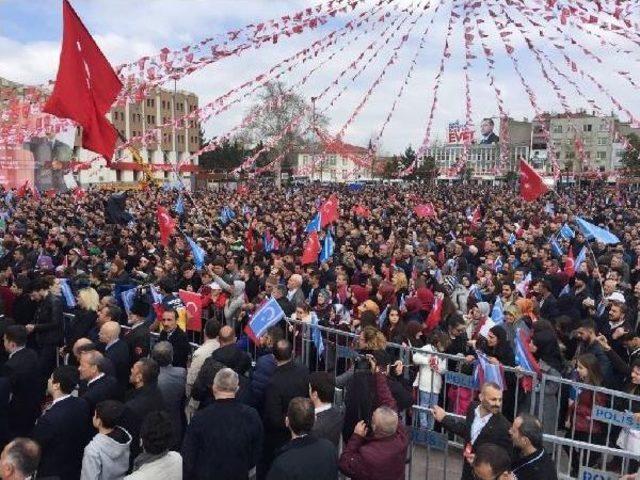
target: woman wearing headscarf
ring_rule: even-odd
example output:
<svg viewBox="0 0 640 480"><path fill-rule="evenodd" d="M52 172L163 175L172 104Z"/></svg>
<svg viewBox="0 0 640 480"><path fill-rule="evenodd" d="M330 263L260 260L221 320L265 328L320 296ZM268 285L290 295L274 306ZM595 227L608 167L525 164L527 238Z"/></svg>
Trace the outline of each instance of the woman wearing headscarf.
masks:
<svg viewBox="0 0 640 480"><path fill-rule="evenodd" d="M485 353L492 364L513 367L515 366L515 354L508 340L506 330L500 325L496 325L490 329L485 340L477 344L478 348ZM514 374L506 371L504 375L506 387L503 393L503 404L502 413L511 421L514 419L516 378Z"/></svg>
<svg viewBox="0 0 640 480"><path fill-rule="evenodd" d="M322 288L318 293L315 307L313 309L318 318L320 325L326 326L330 326L331 323L332 311L331 295L329 291Z"/></svg>

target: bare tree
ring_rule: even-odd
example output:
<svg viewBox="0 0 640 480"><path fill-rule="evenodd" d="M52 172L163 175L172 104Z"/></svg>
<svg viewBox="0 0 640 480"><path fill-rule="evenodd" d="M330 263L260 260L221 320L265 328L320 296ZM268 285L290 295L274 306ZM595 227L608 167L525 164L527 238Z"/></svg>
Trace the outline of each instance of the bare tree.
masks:
<svg viewBox="0 0 640 480"><path fill-rule="evenodd" d="M263 142L267 144L274 142L267 154L270 162L278 159L275 168L276 188L281 187L282 158L286 158L292 149L308 146L318 141L315 128L324 129L328 123L327 118L315 112L314 104L307 102L304 97L288 88L281 82L268 82L258 96L256 104L251 107L247 115L254 119L250 124L245 127L240 135L248 143L254 143Z"/></svg>

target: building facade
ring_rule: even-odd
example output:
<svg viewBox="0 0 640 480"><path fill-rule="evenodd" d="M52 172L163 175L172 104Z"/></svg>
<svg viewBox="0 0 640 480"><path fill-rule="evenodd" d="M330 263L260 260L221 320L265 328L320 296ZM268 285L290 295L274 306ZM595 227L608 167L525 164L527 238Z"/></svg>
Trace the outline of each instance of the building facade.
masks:
<svg viewBox="0 0 640 480"><path fill-rule="evenodd" d="M180 164L180 175L186 179L199 170L198 165L198 157L193 154L200 149L200 124L195 120L183 121L175 127L165 127L157 129L147 141L145 146L141 141L135 141L132 145L139 153L144 163L148 163L154 178L161 180L174 180L176 165ZM146 134L151 130L185 116L198 108L198 97L193 93L182 91L173 92L161 89L149 93L141 102L128 102L124 105L114 105L107 116L117 130L121 139L128 140ZM102 160L92 162L91 166L79 172L79 183L86 184L109 182L133 182L141 180L144 175L144 167L134 161L132 152L128 149L123 149L116 152L110 168L106 168L106 162ZM80 162L95 158L95 153L81 150L81 132L78 128L76 139L76 156Z"/></svg>
<svg viewBox="0 0 640 480"><path fill-rule="evenodd" d="M305 178L311 181L334 182L342 183L360 180L371 180L376 177L375 167L376 159L370 160L368 148L356 146L337 141L333 144L325 147L320 151L314 151L307 149L297 152L296 163L293 173L295 177Z"/></svg>

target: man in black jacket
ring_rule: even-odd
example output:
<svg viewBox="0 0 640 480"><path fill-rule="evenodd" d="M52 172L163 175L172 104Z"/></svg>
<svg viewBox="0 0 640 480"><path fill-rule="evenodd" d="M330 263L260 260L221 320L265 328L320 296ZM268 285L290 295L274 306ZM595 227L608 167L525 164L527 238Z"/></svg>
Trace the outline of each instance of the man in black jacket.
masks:
<svg viewBox="0 0 640 480"><path fill-rule="evenodd" d="M44 378L48 378L56 366L57 360L57 348L63 344L63 310L61 299L50 292L50 282L42 277L34 280L29 289L31 299L39 304L35 313L33 323L26 325L27 332L34 336L36 348L38 352L41 372Z"/></svg>
<svg viewBox="0 0 640 480"><path fill-rule="evenodd" d="M307 367L294 362L292 358L292 343L285 339L281 339L276 344L274 351L277 366L270 383L265 392L265 398L263 416L263 421L265 429L265 438L263 456L258 468L258 479L265 478L276 451L289 440L290 434L285 423L286 412L290 401L295 397L304 397L308 395L309 377L309 372Z"/></svg>
<svg viewBox="0 0 640 480"><path fill-rule="evenodd" d="M40 372L37 354L32 350L25 347L27 339L27 329L22 325L13 325L7 327L4 334L4 347L10 356L2 368L1 376L8 379L11 395L8 407L8 424L11 437L28 435L40 413L40 403L43 397L44 389L44 382Z"/></svg>
<svg viewBox="0 0 640 480"><path fill-rule="evenodd" d="M500 446L490 443L485 443L478 448L472 462L472 478L479 480L510 480L514 478L510 469L511 458L508 452Z"/></svg>
<svg viewBox="0 0 640 480"><path fill-rule="evenodd" d="M125 332L123 339L126 343L128 347L130 357L129 368L140 359L148 356L150 348L150 334L148 326L144 323L149 312L149 304L136 299L133 304L128 316L128 323L131 328Z"/></svg>
<svg viewBox="0 0 640 480"><path fill-rule="evenodd" d="M203 480L214 478L229 480L244 480L248 478L249 471L255 466L261 454L263 438L263 429L261 420L255 409L240 403L235 399L239 386L239 378L237 373L229 368L222 368L215 376L212 388L215 401L203 410L196 413L187 429L182 448L184 478Z"/></svg>
<svg viewBox="0 0 640 480"><path fill-rule="evenodd" d="M108 360L99 352L95 350L92 350L81 353L80 358L80 364L78 368L80 379L79 396L87 401L92 416L97 404L105 400L120 400L122 397L122 391L114 377L106 373L106 369Z"/></svg>
<svg viewBox="0 0 640 480"><path fill-rule="evenodd" d="M501 413L502 403L502 389L496 384L489 381L482 385L479 397L480 403L472 402L467 411L466 418L462 420L446 414L445 410L436 405L431 410L436 421L441 422L445 429L464 438L466 445L464 451L465 460L461 480L474 480L471 464L476 450L483 444L491 443L501 447L511 454L512 448L511 438L509 433L510 423Z"/></svg>
<svg viewBox="0 0 640 480"><path fill-rule="evenodd" d="M247 353L241 350L236 344L237 339L233 328L229 326L223 326L220 330L218 336L220 347L212 353L211 358L218 361L228 367L232 369L242 376L251 368L251 360Z"/></svg>
<svg viewBox="0 0 640 480"><path fill-rule="evenodd" d="M314 424L315 415L313 403L307 398L296 397L291 400L288 407L285 422L291 434L291 441L280 449L267 476L267 480L283 480L304 478L308 480L329 480L338 478L338 464L336 447L328 440L310 435Z"/></svg>
<svg viewBox="0 0 640 480"><path fill-rule="evenodd" d="M80 475L84 448L91 438L91 419L88 404L84 399L70 396L78 381L78 375L75 368L68 366L61 366L54 370L48 382L48 392L53 398L53 402L38 420L31 436L41 447L41 461L38 470L39 477L56 477L62 480L76 480Z"/></svg>
<svg viewBox="0 0 640 480"><path fill-rule="evenodd" d="M122 391L126 390L129 384L130 358L128 347L126 343L120 339L120 334L121 328L119 323L110 321L101 326L99 335L100 341L104 346L104 356L110 360L114 366L116 379Z"/></svg>
<svg viewBox="0 0 640 480"><path fill-rule="evenodd" d="M148 413L154 411L165 410L164 401L157 384L159 372L159 367L156 361L150 358L143 358L134 364L131 369L130 382L135 389L129 393L125 406L125 412L123 416L123 425L132 437L130 458L132 463L135 458L140 452L139 438L140 428L144 419Z"/></svg>
<svg viewBox="0 0 640 480"><path fill-rule="evenodd" d="M338 449L344 421L344 412L333 406L335 386L328 372L312 372L309 378L309 395L315 410L315 422L311 433L318 438L324 438L331 441Z"/></svg>
<svg viewBox="0 0 640 480"><path fill-rule="evenodd" d="M176 310L164 310L162 317L162 324L163 328L159 338L160 341L168 341L172 344L174 353L173 362L173 366L178 367L187 368L188 357L190 352L190 346L186 334L177 324L178 318L178 314Z"/></svg>
<svg viewBox="0 0 640 480"><path fill-rule="evenodd" d="M520 457L517 461L513 462L511 470L518 480L557 480L557 470L553 462L548 453L546 453L543 447L543 434L540 422L538 419L528 414L520 414L514 421L510 431L514 447L519 451Z"/></svg>

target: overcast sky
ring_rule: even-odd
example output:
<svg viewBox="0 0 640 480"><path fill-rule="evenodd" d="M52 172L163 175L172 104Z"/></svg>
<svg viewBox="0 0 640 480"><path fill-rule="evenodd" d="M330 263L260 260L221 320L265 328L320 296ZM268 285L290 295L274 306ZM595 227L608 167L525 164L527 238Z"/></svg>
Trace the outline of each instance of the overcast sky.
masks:
<svg viewBox="0 0 640 480"><path fill-rule="evenodd" d="M177 48L246 24L281 16L318 3L296 0L72 0L73 5L111 62L116 65L157 53L162 47ZM28 84L40 84L56 76L62 29L61 0L0 0L0 76ZM419 146L423 138L433 97L434 78L440 64L451 2L444 0L417 60L417 64L382 138L383 149L389 153L398 153L408 145ZM255 76L334 29L340 28L353 16L374 5L374 0L367 0L351 14L337 16L321 29L281 40L278 44L246 52L241 56L222 60L178 82L178 88L196 92L202 104ZM568 45L565 50L587 72L593 75L626 107L640 117L640 95L616 71L630 71L640 85L640 47L604 31L602 38L635 51L631 56L621 55L595 37L568 25L559 32L549 28L545 35L557 35L558 43L569 44L562 36L570 35L606 61L601 65L587 57L575 46ZM436 0L413 28L408 41L398 53L398 58L346 133L345 141L363 145L381 127L402 84L436 4ZM452 56L446 64L433 126L434 138L443 139L447 123L465 118L463 31L461 18L456 24L451 40ZM393 53L397 44L410 27L409 20L359 78L352 83L353 69L332 92L339 92L345 84L349 86L334 107L328 111L332 133L337 132L359 103ZM357 33L351 34L314 60L319 63L343 45L347 47L319 69L299 92L308 99L317 95L373 41L381 42L380 36L387 24L380 23L356 42L348 44ZM517 119L534 116L533 109L483 5L482 15L491 38L485 39L496 53L497 83L502 92L509 113ZM523 75L534 90L542 110L563 111L560 103L543 77L538 63L515 28L512 39ZM482 117L497 115L495 95L487 80L486 64L477 36L471 50L478 58L472 61L471 80L473 119L478 128ZM587 98L592 99L606 112L616 111L611 102L588 81L566 67L559 50L537 35L530 35L537 48L547 53L562 72L573 80ZM249 98L228 112L205 124L206 135L220 135L237 125L252 103ZM573 108L589 107L573 87L546 64L549 74L560 85ZM308 62L284 77L292 85L317 64ZM318 106L321 110L334 94L330 93ZM403 5L411 5L411 0L397 0Z"/></svg>

